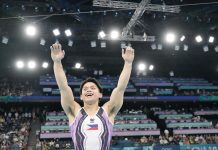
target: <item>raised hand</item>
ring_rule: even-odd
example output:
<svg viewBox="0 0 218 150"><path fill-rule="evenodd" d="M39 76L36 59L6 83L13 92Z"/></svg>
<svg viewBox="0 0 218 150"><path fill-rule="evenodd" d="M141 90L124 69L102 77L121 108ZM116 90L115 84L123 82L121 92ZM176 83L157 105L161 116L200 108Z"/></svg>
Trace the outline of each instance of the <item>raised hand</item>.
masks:
<svg viewBox="0 0 218 150"><path fill-rule="evenodd" d="M51 47L50 45L51 53L51 57L54 62L61 62L61 61L64 57L65 56L65 52L66 51L62 50L62 48L61 44L57 43L53 44Z"/></svg>
<svg viewBox="0 0 218 150"><path fill-rule="evenodd" d="M132 63L134 59L134 49L132 47L128 47L124 50L123 48L122 51L122 58L123 58L125 62Z"/></svg>

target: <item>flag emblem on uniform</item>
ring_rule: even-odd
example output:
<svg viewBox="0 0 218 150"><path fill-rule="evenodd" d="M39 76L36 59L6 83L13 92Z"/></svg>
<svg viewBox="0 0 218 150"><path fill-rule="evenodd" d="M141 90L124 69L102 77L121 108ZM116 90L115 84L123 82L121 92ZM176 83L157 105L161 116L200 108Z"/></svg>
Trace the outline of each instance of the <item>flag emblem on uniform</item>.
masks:
<svg viewBox="0 0 218 150"><path fill-rule="evenodd" d="M87 124L88 128L87 130L98 130L98 124Z"/></svg>

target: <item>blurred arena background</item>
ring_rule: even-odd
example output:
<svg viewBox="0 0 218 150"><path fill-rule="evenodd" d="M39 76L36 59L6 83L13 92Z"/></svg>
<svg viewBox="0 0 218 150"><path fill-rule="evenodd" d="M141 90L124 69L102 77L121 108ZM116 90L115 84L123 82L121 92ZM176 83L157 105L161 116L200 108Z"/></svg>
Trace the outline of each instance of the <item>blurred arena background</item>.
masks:
<svg viewBox="0 0 218 150"><path fill-rule="evenodd" d="M116 85L123 62L121 55L121 49L131 45L135 50L135 58L131 78L125 94L124 104L115 121L113 137L111 145L111 150L218 150L218 144L218 41L218 2L214 0L126 0L119 1L109 0L0 0L0 120L0 146L2 150L12 149L17 150L44 150L63 149L70 150L74 149L69 131L68 121L60 105L60 94L54 77L50 52L50 46L56 42L60 42L66 53L63 63L69 84L74 92L77 100L80 104L79 95L79 88L81 81L91 76L99 80L104 89L101 104L108 100L112 90Z"/></svg>

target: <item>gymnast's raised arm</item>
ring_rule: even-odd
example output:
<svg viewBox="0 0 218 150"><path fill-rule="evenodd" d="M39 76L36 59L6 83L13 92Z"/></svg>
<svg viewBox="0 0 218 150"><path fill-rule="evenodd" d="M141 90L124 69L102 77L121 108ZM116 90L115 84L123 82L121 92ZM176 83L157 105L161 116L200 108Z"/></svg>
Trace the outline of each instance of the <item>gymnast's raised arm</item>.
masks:
<svg viewBox="0 0 218 150"><path fill-rule="evenodd" d="M66 76L62 65L61 60L64 58L65 54L64 50L62 50L62 48L61 44L55 43L50 47L51 51L51 57L54 63L53 66L55 76L57 84L59 88L61 96L61 105L69 119L69 122L73 122L74 121L75 113L80 109L80 105L74 100L74 96L71 88L68 84Z"/></svg>

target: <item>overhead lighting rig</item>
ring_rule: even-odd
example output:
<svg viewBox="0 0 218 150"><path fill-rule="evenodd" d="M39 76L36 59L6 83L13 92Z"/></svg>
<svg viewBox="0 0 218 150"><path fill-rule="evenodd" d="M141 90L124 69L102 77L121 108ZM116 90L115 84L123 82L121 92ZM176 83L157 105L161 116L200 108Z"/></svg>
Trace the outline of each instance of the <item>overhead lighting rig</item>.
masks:
<svg viewBox="0 0 218 150"><path fill-rule="evenodd" d="M123 28L122 36L119 39L119 40L124 41L155 41L155 36L147 36L145 32L144 35L131 35L131 28L136 24L137 20L139 20L146 10L149 11L158 11L163 12L178 13L180 12L180 8L179 6L175 6L163 5L150 4L150 0L143 0L139 3L129 2L120 1L106 0L93 0L93 6L102 7L118 8L127 9L135 9L135 11L127 25ZM105 37L99 37L99 39L106 40L111 40L110 36L106 35Z"/></svg>
<svg viewBox="0 0 218 150"><path fill-rule="evenodd" d="M93 0L93 6L100 7L116 8L127 9L135 9L139 7L140 5L140 3L128 2L120 1L104 0ZM148 4L145 6L145 10L150 11L158 11L162 12L179 13L180 11L180 7L178 6L164 5L152 4Z"/></svg>

